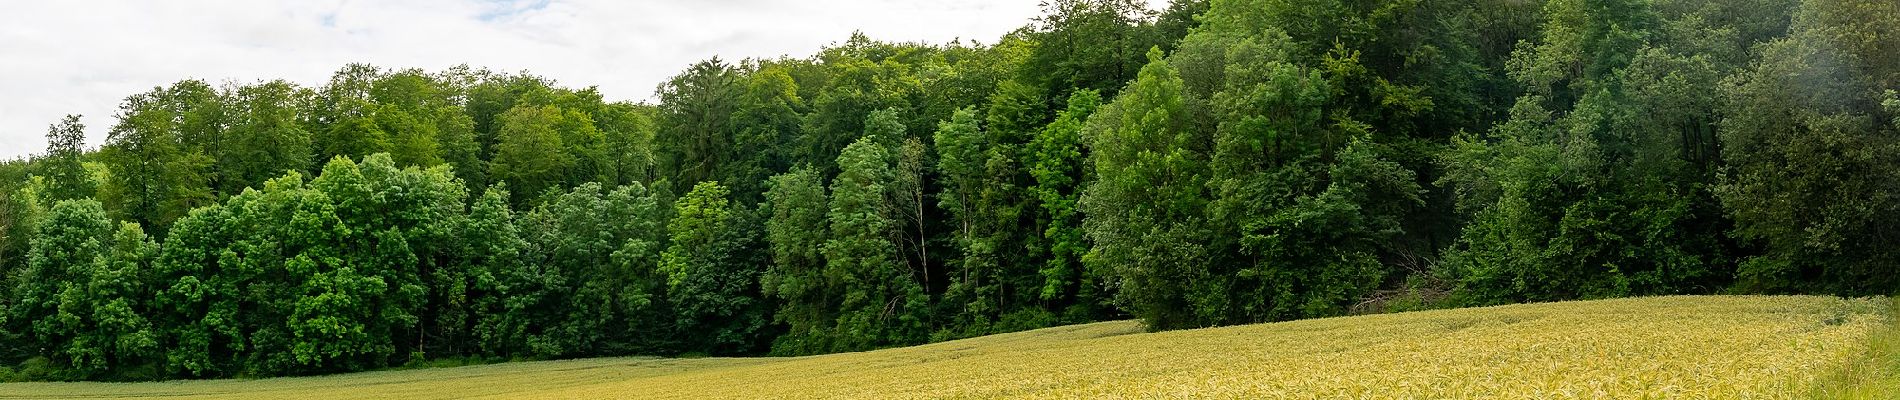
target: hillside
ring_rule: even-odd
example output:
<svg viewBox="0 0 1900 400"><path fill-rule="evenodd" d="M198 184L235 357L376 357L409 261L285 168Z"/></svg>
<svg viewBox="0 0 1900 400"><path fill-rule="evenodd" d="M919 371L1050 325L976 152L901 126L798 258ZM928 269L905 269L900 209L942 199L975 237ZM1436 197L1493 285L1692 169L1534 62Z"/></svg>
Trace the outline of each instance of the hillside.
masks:
<svg viewBox="0 0 1900 400"><path fill-rule="evenodd" d="M1824 382L1894 383L1891 370L1867 375L1871 357L1892 361L1891 342L1883 350L1867 351L1871 338L1892 341L1893 310L1885 299L1844 300L1830 297L1694 296L1566 302L1319 319L1146 334L1133 320L1052 328L911 347L808 357L671 359L611 358L519 363L440 369L372 372L320 377L133 383L0 383L0 398L362 398L1283 398L1341 397L1362 398L1677 398L1810 398ZM1881 388L1862 388L1860 396L1877 398Z"/></svg>

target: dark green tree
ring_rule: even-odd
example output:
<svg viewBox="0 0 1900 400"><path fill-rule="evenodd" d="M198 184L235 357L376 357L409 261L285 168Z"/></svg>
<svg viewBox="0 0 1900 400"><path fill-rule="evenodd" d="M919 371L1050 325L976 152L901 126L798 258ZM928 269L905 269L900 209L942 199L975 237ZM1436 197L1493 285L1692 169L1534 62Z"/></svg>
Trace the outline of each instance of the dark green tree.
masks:
<svg viewBox="0 0 1900 400"><path fill-rule="evenodd" d="M660 137L668 151L663 155L667 179L689 185L722 178L719 169L725 165L729 156L737 155L732 147L736 128L732 121L745 87L738 72L716 57L696 64L659 87L657 96L660 100Z"/></svg>
<svg viewBox="0 0 1900 400"><path fill-rule="evenodd" d="M165 375L179 377L213 377L233 375L243 370L243 350L248 347L252 321L272 321L281 324L277 311L252 302L253 295L278 296L282 287L272 284L251 284L249 278L262 272L234 259L241 253L226 253L226 247L250 233L247 226L241 226L233 207L216 204L194 210L178 220L167 236L154 265L156 279L151 318L159 330L164 353L163 368ZM253 190L233 197L226 203L239 205L255 203L261 192ZM247 307L251 310L240 314L239 310ZM248 293L239 289L249 287Z"/></svg>
<svg viewBox="0 0 1900 400"><path fill-rule="evenodd" d="M392 145L390 135L377 120L378 105L373 93L374 85L385 75L381 69L365 64L348 64L334 73L328 83L316 91L314 98L309 104L306 119L314 138L315 160L331 160L338 156L355 157L390 151Z"/></svg>
<svg viewBox="0 0 1900 400"><path fill-rule="evenodd" d="M868 47L882 47L860 36L856 36L842 49L828 49L836 60L824 64L830 80L811 101L811 109L805 116L798 142L799 156L797 161L817 166L828 175L836 175L840 169L835 162L842 149L875 128L864 126L872 113L882 110L898 110L890 121L900 125L904 124L904 111L911 107L909 99L917 90L915 77L907 75L907 66L891 59L873 60L867 57ZM905 135L881 137L881 143L892 144L901 143Z"/></svg>
<svg viewBox="0 0 1900 400"><path fill-rule="evenodd" d="M800 110L806 106L798 93L799 85L783 67L774 65L759 67L745 77L743 92L739 96L739 104L732 121L736 130L732 145L728 149L732 156L721 169L721 182L730 182L735 202L742 204L754 204L763 200L765 181L775 174L790 170L796 149L792 145L800 134Z"/></svg>
<svg viewBox="0 0 1900 400"><path fill-rule="evenodd" d="M1891 51L1900 46L1884 29L1900 25L1894 5L1883 2L1813 0L1799 6L1793 35L1760 45L1760 59L1722 85L1728 118L1721 120L1721 156L1730 165L1719 189L1722 206L1735 221L1735 236L1760 247L1760 254L1745 258L1737 271L1738 287L1759 292L1819 292L1849 295L1887 293L1900 285L1891 267L1900 257L1900 246L1887 234L1900 210L1900 127L1900 98L1891 90L1899 79Z"/></svg>
<svg viewBox="0 0 1900 400"><path fill-rule="evenodd" d="M819 353L830 349L829 334L836 321L836 310L833 305L839 300L837 282L828 275L825 255L828 227L828 200L823 179L814 168L801 167L771 178L765 198L771 213L766 225L767 239L772 250L771 265L760 279L764 296L778 299L780 305L773 317L776 322L787 325L790 330L777 338L772 350L775 354L792 355Z"/></svg>
<svg viewBox="0 0 1900 400"><path fill-rule="evenodd" d="M504 184L489 187L472 205L459 241L466 249L462 263L469 269L470 283L468 290L474 320L473 339L483 354L498 356L515 357L532 355L529 333L533 324L547 319L536 313L544 309L553 289L563 284L561 277L548 274L548 270L524 262L523 256L529 245L523 238L514 214L508 205L508 195Z"/></svg>
<svg viewBox="0 0 1900 400"><path fill-rule="evenodd" d="M1116 100L1091 116L1084 134L1097 179L1086 188L1078 207L1089 216L1082 222L1085 235L1095 245L1083 259L1091 270L1110 272L1111 284L1119 286L1116 305L1147 322L1151 329L1170 329L1197 325L1182 284L1210 259L1204 248L1204 211L1209 199L1206 192L1207 156L1196 133L1186 129L1190 116L1185 104L1183 79L1157 49L1149 52L1150 62Z"/></svg>
<svg viewBox="0 0 1900 400"><path fill-rule="evenodd" d="M833 333L832 351L859 350L901 343L911 343L923 339L927 298L914 272L907 269L898 246L892 239L899 226L887 193L894 176L892 157L876 135L868 135L846 147L837 160L842 172L832 184L828 216L830 235L825 245L826 277L842 290L838 317Z"/></svg>
<svg viewBox="0 0 1900 400"><path fill-rule="evenodd" d="M1446 255L1447 272L1459 284L1466 302L1489 303L1714 291L1729 265L1719 233L1727 223L1717 215L1709 188L1716 165L1712 129L1715 101L1704 88L1714 85L1718 77L1706 58L1681 56L1654 44L1660 17L1643 2L1589 2L1555 1L1546 6L1545 36L1535 45L1524 45L1513 58L1511 73L1529 91L1511 111L1509 119L1485 134L1457 138L1444 181L1459 191L1461 207L1473 216L1461 239Z"/></svg>
<svg viewBox="0 0 1900 400"><path fill-rule="evenodd" d="M675 314L685 350L721 354L753 352L762 342L756 337L767 321L766 308L759 294L760 257L756 243L756 229L750 229L749 210L737 209L730 204L728 191L713 180L700 183L675 203L675 214L668 224L669 246L661 255L659 269L667 277L669 298L675 306Z"/></svg>
<svg viewBox="0 0 1900 400"><path fill-rule="evenodd" d="M548 277L550 286L534 305L516 313L527 320L526 345L531 354L545 357L616 353L639 350L654 351L671 347L672 320L660 298L667 286L666 275L657 272L661 253L665 248L665 209L661 195L634 183L607 192L598 184L588 183L553 198L521 218L522 235L530 243L523 263L540 271L525 273Z"/></svg>
<svg viewBox="0 0 1900 400"><path fill-rule="evenodd" d="M220 192L226 195L233 195L247 188L260 186L266 180L279 176L286 170L304 171L310 169L313 155L311 134L298 121L299 111L298 104L313 95L306 89L298 88L294 84L279 80L237 88L231 99L232 124L219 145L218 156Z"/></svg>
<svg viewBox="0 0 1900 400"><path fill-rule="evenodd" d="M1040 44L1025 62L1017 76L1044 94L1042 110L1051 110L1073 90L1086 89L1101 92L1107 97L1114 97L1124 84L1134 79L1145 63L1144 52L1159 45L1148 33L1153 14L1142 2L1128 0L1057 0L1043 3L1043 13L1031 26L1035 33L1032 37Z"/></svg>

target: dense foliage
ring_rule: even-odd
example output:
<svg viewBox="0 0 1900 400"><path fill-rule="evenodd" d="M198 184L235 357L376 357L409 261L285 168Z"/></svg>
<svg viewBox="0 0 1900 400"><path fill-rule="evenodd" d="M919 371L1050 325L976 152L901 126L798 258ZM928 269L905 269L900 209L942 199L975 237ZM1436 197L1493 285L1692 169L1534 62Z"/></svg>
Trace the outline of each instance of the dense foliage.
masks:
<svg viewBox="0 0 1900 400"><path fill-rule="evenodd" d="M348 65L318 88L277 81L215 85L190 79L125 98L103 147L86 149L78 115L51 125L45 153L0 165L0 379L139 379L314 374L426 363L640 354L805 354L859 350L1130 316L1160 330L1427 307L1683 293L1887 294L1900 288L1900 168L1900 9L1886 0L1311 0L1180 0L1158 13L1128 0L1063 0L1046 3L1046 15L993 43L886 43L855 35L810 57L698 62L656 88L656 103L615 102L532 75L461 68L432 72Z"/></svg>

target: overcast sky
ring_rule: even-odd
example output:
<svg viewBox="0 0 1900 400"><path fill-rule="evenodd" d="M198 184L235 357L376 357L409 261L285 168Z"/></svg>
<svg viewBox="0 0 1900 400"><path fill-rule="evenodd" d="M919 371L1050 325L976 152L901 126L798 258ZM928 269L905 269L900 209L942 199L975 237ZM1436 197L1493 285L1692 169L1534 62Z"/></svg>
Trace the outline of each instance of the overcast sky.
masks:
<svg viewBox="0 0 1900 400"><path fill-rule="evenodd" d="M941 43L959 38L990 43L1039 14L1038 0L659 0L179 1L9 1L0 18L0 159L43 152L47 126L67 114L83 114L90 147L102 143L119 101L129 95L191 77L218 84L282 78L313 87L347 62L364 62L387 68L417 67L433 71L460 64L506 71L527 70L573 87L596 85L609 100L648 100L657 84L695 61L717 55L729 60L783 55L806 56L859 30L879 40ZM1158 9L1167 0L1149 0Z"/></svg>

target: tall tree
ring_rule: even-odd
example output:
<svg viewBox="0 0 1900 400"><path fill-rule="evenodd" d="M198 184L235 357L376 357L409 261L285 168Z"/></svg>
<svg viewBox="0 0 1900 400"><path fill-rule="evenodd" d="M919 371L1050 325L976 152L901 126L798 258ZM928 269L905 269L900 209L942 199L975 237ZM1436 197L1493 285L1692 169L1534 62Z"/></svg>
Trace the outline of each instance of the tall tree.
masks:
<svg viewBox="0 0 1900 400"><path fill-rule="evenodd" d="M1047 322L1026 322L1006 327L994 325L1011 312L1034 307L1040 283L1035 277L1039 261L1045 254L1034 226L1034 212L1038 209L1024 189L1030 177L1023 165L1023 147L1042 118L1037 96L1011 96L998 93L991 101L988 125L979 130L973 109L962 109L940 125L937 137L943 150L945 186L939 204L950 211L957 224L956 246L963 254L949 275L952 281L945 290L944 302L953 305L958 320L952 324L963 328L948 332L960 336L973 336L999 331L1039 327Z"/></svg>
<svg viewBox="0 0 1900 400"><path fill-rule="evenodd" d="M468 270L454 261L456 248L452 242L464 216L464 199L468 197L465 184L459 182L447 166L399 168L391 155L377 154L365 158L358 166L365 178L364 197L353 198L332 194L332 201L355 208L339 208L339 215L347 225L376 235L376 243L355 248L375 248L385 256L365 262L378 268L364 270L382 275L390 293L389 308L380 316L397 337L395 344L401 356L425 357L432 351L446 352L462 333L460 325L469 305L457 292Z"/></svg>
<svg viewBox="0 0 1900 400"><path fill-rule="evenodd" d="M800 167L789 172L772 177L765 195L771 214L766 226L767 238L772 250L771 265L761 278L762 294L781 300L773 319L788 326L789 331L775 340L772 351L777 354L793 355L823 352L829 349L828 335L836 321L837 281L828 275L825 255L828 229L827 222L828 202L823 179L813 167Z"/></svg>
<svg viewBox="0 0 1900 400"><path fill-rule="evenodd" d="M661 85L657 93L661 105L659 137L666 141L668 153L664 155L668 179L688 185L720 178L718 169L724 165L730 153L735 129L732 118L745 88L737 71L716 57L695 64L686 71Z"/></svg>
<svg viewBox="0 0 1900 400"><path fill-rule="evenodd" d="M890 202L893 207L893 215L899 224L894 239L903 250L905 263L924 287L928 288L933 264L929 250L932 244L931 208L926 199L931 163L928 147L915 137L906 139L892 150L895 160L893 179L889 187Z"/></svg>
<svg viewBox="0 0 1900 400"><path fill-rule="evenodd" d="M925 326L926 296L914 273L905 266L902 253L892 239L899 225L893 218L894 208L890 203L887 190L894 178L892 157L876 135L867 135L844 149L837 163L842 171L832 184L829 212L830 234L825 246L827 278L837 283L842 293L832 351L874 348L888 344L913 342L922 338Z"/></svg>
<svg viewBox="0 0 1900 400"><path fill-rule="evenodd" d="M183 216L191 209L215 201L210 173L213 160L202 148L212 143L221 126L216 96L201 81L186 81L128 97L120 107L119 122L110 132L101 153L102 162L112 171L112 179L100 192L109 209L120 217L165 232L171 221Z"/></svg>
<svg viewBox="0 0 1900 400"><path fill-rule="evenodd" d="M277 310L260 307L254 303L246 304L250 297L237 289L248 285L247 278L261 272L243 263L226 260L224 249L249 232L247 226L240 226L233 209L221 203L198 209L178 220L167 236L154 265L156 284L151 316L160 328L161 347L167 349L162 367L168 376L193 377L227 376L241 371L242 350L246 347L250 321L270 321ZM254 286L249 293L270 296L280 295L278 285ZM261 195L256 190L226 200L232 204L246 204ZM239 309L249 306L251 311L240 314Z"/></svg>
<svg viewBox="0 0 1900 400"><path fill-rule="evenodd" d="M311 168L313 152L311 134L298 121L298 105L313 94L286 81L279 80L253 85L248 85L237 88L231 99L232 126L218 145L219 191L226 195L236 194L246 188L255 187L287 170L305 171Z"/></svg>
<svg viewBox="0 0 1900 400"><path fill-rule="evenodd" d="M519 356L529 354L527 335L530 323L536 320L530 313L546 296L558 277L546 275L543 270L523 263L523 250L527 246L516 223L516 217L508 206L508 197L504 184L489 187L472 205L458 241L468 248L463 261L469 269L470 281L467 295L472 299L473 340L483 354L502 356Z"/></svg>
<svg viewBox="0 0 1900 400"><path fill-rule="evenodd" d="M1079 206L1089 217L1082 224L1087 238L1096 244L1084 258L1095 270L1112 271L1113 285L1120 285L1116 304L1148 323L1151 329L1169 329L1197 325L1182 286L1208 258L1201 246L1203 215L1208 199L1205 189L1207 157L1195 133L1186 129L1189 117L1184 105L1184 83L1178 73L1156 48L1149 53L1149 62L1118 98L1091 117L1085 135L1097 179L1085 190Z"/></svg>
<svg viewBox="0 0 1900 400"><path fill-rule="evenodd" d="M603 137L603 162L601 174L603 182L615 185L636 183L650 184L657 178L656 129L651 113L651 108L624 103L616 103L607 106L595 119Z"/></svg>
<svg viewBox="0 0 1900 400"><path fill-rule="evenodd" d="M58 308L54 314L43 320L47 324L36 327L42 339L61 338L60 342L42 343L61 361L69 364L79 377L90 379L152 379L160 377L150 366L160 352L157 333L145 314L150 297L150 263L157 248L136 224L124 223L108 237L107 249L90 263L68 267L74 272L83 274L80 280L65 285L58 294ZM93 209L97 216L104 217L103 209Z"/></svg>
<svg viewBox="0 0 1900 400"><path fill-rule="evenodd" d="M1092 319L1106 303L1105 292L1096 275L1083 269L1081 258L1089 249L1081 228L1083 216L1077 208L1083 186L1090 178L1085 167L1087 157L1081 140L1084 124L1100 105L1101 96L1092 90L1078 90L1069 97L1065 110L1059 113L1055 121L1045 127L1030 144L1026 162L1036 183L1029 189L1042 208L1041 232L1049 248L1048 258L1039 271L1044 279L1039 295L1041 299L1070 307L1069 319Z"/></svg>
<svg viewBox="0 0 1900 400"><path fill-rule="evenodd" d="M359 157L391 150L390 134L376 121L378 108L372 89L384 73L378 68L365 64L349 64L333 73L329 82L318 91L309 105L310 111L306 118L316 139L313 143L318 144L314 160L329 160L338 156Z"/></svg>
<svg viewBox="0 0 1900 400"><path fill-rule="evenodd" d="M542 195L544 191L561 188L564 184L568 170L576 161L565 151L564 138L556 128L563 113L554 106L519 106L499 116L501 141L497 144L490 173L493 179L508 183L513 190L515 204L524 204L524 200Z"/></svg>
<svg viewBox="0 0 1900 400"><path fill-rule="evenodd" d="M46 152L37 164L39 170L38 175L46 177L48 186L46 195L53 201L94 197L96 190L96 183L82 165L82 158L84 154L84 127L78 115L68 115L59 123L49 126L46 136L48 143Z"/></svg>
<svg viewBox="0 0 1900 400"><path fill-rule="evenodd" d="M740 104L733 117L733 123L736 130L732 145L727 150L731 155L719 174L723 182L730 182L735 202L741 204L754 204L761 200L765 181L775 174L790 170L796 149L791 146L800 134L800 110L806 106L798 93L799 86L783 66L769 65L759 67L745 77L743 92L740 96Z"/></svg>
<svg viewBox="0 0 1900 400"><path fill-rule="evenodd" d="M6 322L7 331L25 333L29 341L38 347L40 355L53 357L58 362L79 367L84 378L110 367L104 347L111 344L81 342L79 337L87 327L82 326L91 313L81 309L93 299L87 297L85 291L98 263L111 257L114 226L99 203L90 199L56 201L32 237L26 268L8 276L9 297Z"/></svg>
<svg viewBox="0 0 1900 400"><path fill-rule="evenodd" d="M667 276L668 296L675 305L678 328L683 332L684 348L693 351L727 354L754 351L760 342L756 336L766 323L765 306L760 300L758 283L761 270L756 254L754 229L747 229L748 210L732 208L727 190L715 181L700 182L676 202L674 216L668 224L669 246L661 256L659 270Z"/></svg>
<svg viewBox="0 0 1900 400"><path fill-rule="evenodd" d="M975 226L980 218L978 197L983 185L983 169L986 153L987 141L980 129L974 109L967 107L956 111L951 119L941 122L934 136L934 141L940 158L939 163L943 191L938 195L939 206L947 210L956 221L954 238L962 248L975 241Z"/></svg>

